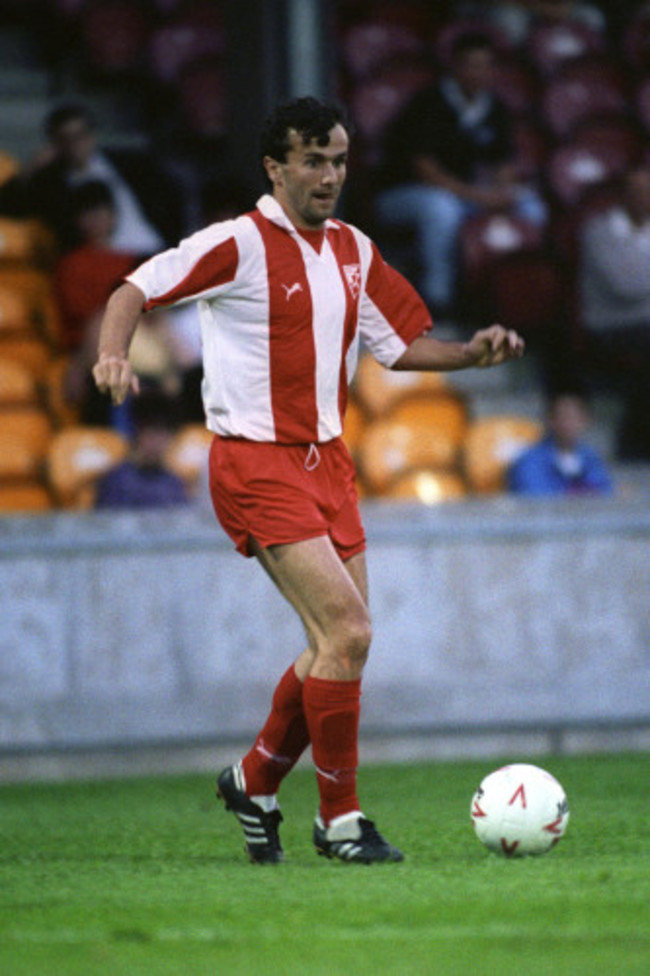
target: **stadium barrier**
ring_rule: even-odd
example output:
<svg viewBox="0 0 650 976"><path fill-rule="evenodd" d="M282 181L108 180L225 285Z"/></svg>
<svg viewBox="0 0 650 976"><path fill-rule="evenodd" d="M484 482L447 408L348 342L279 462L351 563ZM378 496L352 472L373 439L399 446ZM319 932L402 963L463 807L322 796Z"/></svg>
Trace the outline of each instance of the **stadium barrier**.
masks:
<svg viewBox="0 0 650 976"><path fill-rule="evenodd" d="M464 738L479 752L504 733L523 748L528 736L542 734L550 747L560 749L567 733L650 728L649 563L650 512L641 500L535 502L503 497L438 506L365 504L374 639L364 685L362 732L394 743L411 735L442 744ZM63 513L0 519L0 758L68 751L182 746L249 738L266 714L273 682L305 644L301 627L259 567L235 554L210 514L191 510L149 514Z"/></svg>

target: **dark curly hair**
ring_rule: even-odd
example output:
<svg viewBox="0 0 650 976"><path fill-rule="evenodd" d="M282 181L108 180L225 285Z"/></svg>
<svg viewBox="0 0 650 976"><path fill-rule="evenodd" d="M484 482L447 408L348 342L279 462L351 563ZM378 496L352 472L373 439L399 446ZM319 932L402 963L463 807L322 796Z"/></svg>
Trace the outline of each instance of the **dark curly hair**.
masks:
<svg viewBox="0 0 650 976"><path fill-rule="evenodd" d="M261 159L267 156L279 162L285 162L287 153L290 148L289 132L293 130L300 134L305 145L316 139L318 146L326 146L329 142L329 132L336 124L341 124L349 134L350 126L344 109L338 105L323 103L313 97L301 97L279 105L266 120L262 128L260 144Z"/></svg>

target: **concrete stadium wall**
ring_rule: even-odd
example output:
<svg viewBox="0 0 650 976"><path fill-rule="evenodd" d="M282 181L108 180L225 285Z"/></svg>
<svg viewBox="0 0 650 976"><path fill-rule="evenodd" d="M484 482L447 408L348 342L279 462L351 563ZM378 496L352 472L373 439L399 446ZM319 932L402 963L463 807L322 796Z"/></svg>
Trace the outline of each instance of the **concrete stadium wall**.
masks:
<svg viewBox="0 0 650 976"><path fill-rule="evenodd" d="M581 727L650 726L650 513L645 505L589 501L539 503L503 498L433 508L366 504L364 514L369 540L369 566L375 637L364 684L362 729L388 736L427 732L445 734L515 728L534 731ZM265 715L274 681L303 646L301 627L255 562L236 555L210 515L192 511L173 514L69 514L0 520L0 756L42 750L209 741L251 736Z"/></svg>

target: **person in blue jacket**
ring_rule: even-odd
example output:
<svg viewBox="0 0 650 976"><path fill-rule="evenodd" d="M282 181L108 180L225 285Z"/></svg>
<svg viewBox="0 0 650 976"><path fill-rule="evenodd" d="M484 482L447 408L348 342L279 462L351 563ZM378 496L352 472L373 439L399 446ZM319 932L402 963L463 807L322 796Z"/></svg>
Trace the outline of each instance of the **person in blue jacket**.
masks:
<svg viewBox="0 0 650 976"><path fill-rule="evenodd" d="M581 395L572 392L556 394L549 402L546 433L540 441L520 454L510 468L508 474L508 486L511 491L518 494L542 496L580 494L610 494L613 490L613 482L606 465L597 453L584 439L589 423L589 413L586 401Z"/></svg>

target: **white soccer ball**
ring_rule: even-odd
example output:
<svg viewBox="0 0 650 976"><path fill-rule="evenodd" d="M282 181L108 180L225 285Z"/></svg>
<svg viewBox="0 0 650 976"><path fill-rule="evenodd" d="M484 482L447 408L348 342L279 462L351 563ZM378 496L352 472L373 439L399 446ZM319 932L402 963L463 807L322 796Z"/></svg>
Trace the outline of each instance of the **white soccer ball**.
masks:
<svg viewBox="0 0 650 976"><path fill-rule="evenodd" d="M557 844L564 834L569 820L569 809L566 795L560 783L547 771L531 764L512 764L496 770L483 779L472 799L470 814L478 839L490 850L507 857L544 854Z"/></svg>

